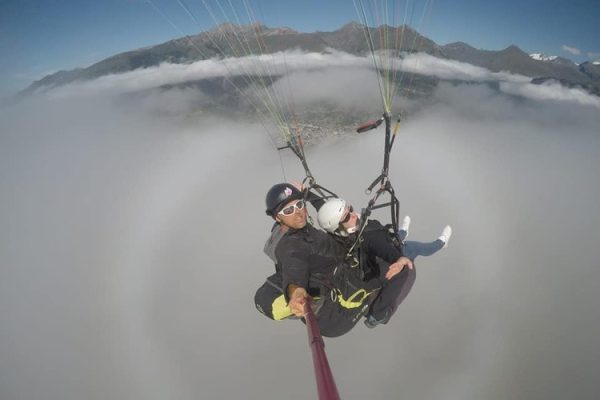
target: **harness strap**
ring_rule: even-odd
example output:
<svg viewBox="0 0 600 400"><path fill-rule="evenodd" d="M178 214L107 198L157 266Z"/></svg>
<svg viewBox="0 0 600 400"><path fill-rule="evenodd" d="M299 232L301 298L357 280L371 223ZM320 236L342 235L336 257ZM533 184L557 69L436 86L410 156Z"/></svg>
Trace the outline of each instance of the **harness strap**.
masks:
<svg viewBox="0 0 600 400"><path fill-rule="evenodd" d="M348 309L352 309L356 308L361 307L366 299L373 293L378 290L373 290L369 292L364 289L360 289L352 294L346 299L344 298L343 294L339 289L335 289L336 296L337 298L337 302L343 307Z"/></svg>

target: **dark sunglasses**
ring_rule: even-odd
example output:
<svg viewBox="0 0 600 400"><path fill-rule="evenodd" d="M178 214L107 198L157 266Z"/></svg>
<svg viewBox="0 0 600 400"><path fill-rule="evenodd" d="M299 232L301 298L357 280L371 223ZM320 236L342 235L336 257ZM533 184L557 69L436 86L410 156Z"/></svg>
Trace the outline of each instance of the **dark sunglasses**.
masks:
<svg viewBox="0 0 600 400"><path fill-rule="evenodd" d="M295 211L295 209L301 210L304 209L305 205L305 201L303 200L298 200L298 201L282 209L278 214L286 216L288 216L292 215Z"/></svg>
<svg viewBox="0 0 600 400"><path fill-rule="evenodd" d="M340 224L342 224L346 223L350 220L353 210L353 208L351 204L348 208L348 211L345 216L341 221L340 219Z"/></svg>

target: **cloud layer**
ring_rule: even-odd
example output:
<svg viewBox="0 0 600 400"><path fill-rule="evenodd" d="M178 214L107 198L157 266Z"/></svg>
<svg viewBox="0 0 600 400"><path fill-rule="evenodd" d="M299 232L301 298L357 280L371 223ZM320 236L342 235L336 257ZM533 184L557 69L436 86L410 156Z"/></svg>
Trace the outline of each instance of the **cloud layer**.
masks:
<svg viewBox="0 0 600 400"><path fill-rule="evenodd" d="M122 94L117 84L95 96L91 81L84 98L73 85L68 96L33 98L0 113L0 225L0 289L0 393L2 398L87 399L264 399L283 392L296 399L315 398L314 379L304 325L291 321L275 323L261 316L251 303L255 290L274 268L261 249L272 222L264 215L264 193L275 182L302 177L302 167L290 152L277 153L261 126L248 121L218 118L197 107L205 95L193 88L146 91L143 95ZM597 109L574 100L548 101L510 92L522 82L506 78L502 91L492 87L482 77L469 84L441 83L429 104L404 122L393 150L390 173L401 202L401 212L413 217L409 240L433 240L446 223L455 231L448 248L433 257L417 259L418 277L415 288L389 324L370 331L361 325L344 337L327 341L327 351L343 399L438 398L454 399L559 398L593 398L597 391L599 348L597 253L600 193L596 171L600 170L599 119ZM359 208L369 200L363 189L381 172L382 128L363 135L348 134L307 149L309 163L317 181L341 194ZM310 82L321 96L345 105L360 100L366 68L295 70L291 79L301 99L309 99L312 92L299 90ZM134 72L126 91L152 87L149 77L138 88ZM434 72L435 60L419 59ZM380 103L369 104L374 114L380 112ZM383 210L375 215L385 222L389 217Z"/></svg>
<svg viewBox="0 0 600 400"><path fill-rule="evenodd" d="M233 78L238 76L261 75L289 75L289 79L275 87L287 97L298 97L298 101L304 101L333 98L340 98L337 92L346 91L348 102L356 103L362 101L361 95L366 95L369 102L376 91L376 85L371 68L371 60L366 57L360 57L332 50L329 54L293 52L282 52L257 58L253 57L219 60L213 59L200 61L190 64L162 64L156 67L136 70L121 74L104 76L91 81L77 82L48 91L45 95L54 98L79 97L126 93L152 89L166 85L175 85L197 80L215 78ZM483 68L460 62L438 58L425 54L412 54L402 59L395 67L400 71L432 76L445 80L461 80L475 82L503 82L499 89L511 94L537 100L545 100L577 103L600 107L600 99L579 89L564 88L560 84L532 85L528 77L506 72L495 73ZM363 77L349 82L348 78L362 73ZM311 85L315 81L325 82L323 86ZM333 79L321 79L326 75L332 75Z"/></svg>

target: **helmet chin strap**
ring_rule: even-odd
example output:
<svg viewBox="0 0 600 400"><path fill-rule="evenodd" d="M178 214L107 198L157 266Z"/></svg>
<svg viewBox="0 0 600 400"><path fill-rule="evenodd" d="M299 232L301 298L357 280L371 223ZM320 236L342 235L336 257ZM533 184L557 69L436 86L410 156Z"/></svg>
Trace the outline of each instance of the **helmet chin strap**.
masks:
<svg viewBox="0 0 600 400"><path fill-rule="evenodd" d="M343 237L348 237L349 235L347 231L343 229L339 229L335 231L334 234L338 234L336 235Z"/></svg>
<svg viewBox="0 0 600 400"><path fill-rule="evenodd" d="M357 214L357 219L356 224L352 227L348 228L344 228L341 230L340 231L342 232L342 236L347 236L350 234L355 233L358 229L360 225L360 214Z"/></svg>
<svg viewBox="0 0 600 400"><path fill-rule="evenodd" d="M355 233L357 231L358 227L356 225L354 226L343 230L349 234Z"/></svg>

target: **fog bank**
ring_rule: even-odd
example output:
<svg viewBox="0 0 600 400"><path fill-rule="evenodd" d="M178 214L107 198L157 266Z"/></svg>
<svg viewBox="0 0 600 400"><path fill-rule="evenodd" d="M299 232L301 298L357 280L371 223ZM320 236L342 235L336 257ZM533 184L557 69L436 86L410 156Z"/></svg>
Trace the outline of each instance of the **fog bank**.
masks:
<svg viewBox="0 0 600 400"><path fill-rule="evenodd" d="M264 215L264 194L273 183L303 177L300 165L291 153L277 153L261 126L215 118L196 107L203 94L191 89L151 92L142 100L117 94L36 98L0 113L0 270L0 398L150 399L315 398L316 392L304 326L294 321L271 322L257 312L252 302L253 293L273 268L261 249L272 222ZM518 97L480 85L440 85L433 104L403 123L392 157L390 175L401 201L401 213L412 216L410 240L433 240L447 223L455 230L448 247L433 257L417 259L418 277L415 288L389 324L370 331L361 324L344 337L327 341L328 354L342 398L511 399L597 398L600 355L597 258L594 249L599 240L600 158L599 118L595 106ZM308 161L317 179L359 207L369 201L363 190L381 171L382 128L364 135L349 134L308 149Z"/></svg>

